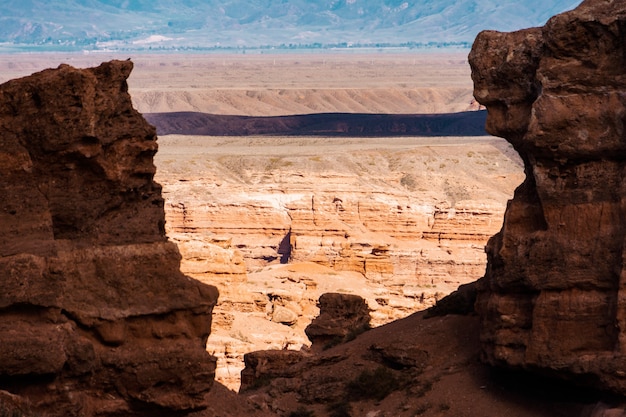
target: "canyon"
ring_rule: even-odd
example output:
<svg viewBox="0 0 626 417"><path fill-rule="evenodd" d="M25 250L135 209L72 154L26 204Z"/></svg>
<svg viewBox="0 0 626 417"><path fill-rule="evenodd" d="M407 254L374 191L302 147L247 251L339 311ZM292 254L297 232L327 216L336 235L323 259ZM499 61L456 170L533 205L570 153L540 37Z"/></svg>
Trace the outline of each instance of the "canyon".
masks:
<svg viewBox="0 0 626 417"><path fill-rule="evenodd" d="M193 57L186 63L157 65L172 82L159 91L149 87L160 71L148 72L126 83L133 63L115 60L84 71L66 65L2 85L3 190L9 198L3 205L2 251L4 296L2 313L3 353L0 406L29 415L28 408L58 415L119 415L268 416L272 415L463 416L483 415L604 417L623 414L623 365L621 323L623 113L621 71L624 6L614 2L587 0L572 12L556 16L543 27L512 33L482 32L469 55L477 103L463 93L449 95L442 105L481 116L482 106L487 106L487 131L507 139L478 135L385 135L397 125L384 125L363 136L345 134L385 113L381 109L315 134L291 125L288 137L267 133L283 129L288 102L328 103L328 96L313 93L343 78L336 64L326 77L293 95L278 91L262 97L252 92L288 81L289 73L270 56L238 61L223 76L266 70L263 87L252 76L226 102L225 108L251 108L247 125L248 135L206 136L208 124L196 125L199 113L215 121L226 115L198 108L178 110L176 96L189 104L224 87L207 88L203 72L195 72L205 58ZM359 67L376 81L376 67L390 64L388 55L367 66L360 56L344 66L346 86L355 102L367 102L369 86L358 88ZM318 72L328 61L315 57L289 57L299 75ZM456 75L467 74L468 61L441 55L429 57ZM188 95L183 92L187 69L198 76ZM406 90L431 89L392 81L406 98ZM175 131L177 127L201 127L203 136ZM156 131L170 128L160 139L156 155ZM132 107L142 108L154 129ZM272 109L271 117L256 113L259 108ZM427 65L418 72L429 80Z"/></svg>
<svg viewBox="0 0 626 417"><path fill-rule="evenodd" d="M145 176L153 175L162 188L164 221L157 219L160 229L181 253L170 252L171 260L187 276L220 291L219 301L212 309L212 331L205 350L217 360L215 392L224 394L223 386L238 390L246 353L268 349L285 349L296 353L307 352L311 343L304 330L319 313L317 302L322 294L336 292L362 297L371 313L371 326L379 326L431 306L462 283L471 282L484 273L484 243L499 229L507 198L522 179L521 164L512 148L500 139L483 136L450 136L449 132L442 136L375 136L357 137L329 135L301 136L199 136L170 134L159 137L159 151L154 157L156 172L148 165ZM329 76L310 80L320 67L320 57L298 57L288 62L266 57L238 60L220 74L207 72L206 78L224 77L214 85L218 90L231 81L233 66L239 75L265 73L245 84L220 103L249 111L244 116L257 116L259 97L249 92L287 82L284 70L287 65L310 83L287 97L308 97L307 106L329 102L326 94L317 94L345 82L354 101L384 114L396 108L374 108L384 89L392 97L429 97L416 100L410 110L423 114L428 110L470 111L483 118L467 87L467 59L445 54L419 59L405 56L377 57L364 61L362 55L342 61L336 57L325 58ZM134 107L147 111L153 103L169 103L174 107L158 110L186 110L176 99L188 87L190 97L204 97L206 86L191 88L169 72L185 67L167 58L164 65L154 66L154 57L136 63L139 75L128 79ZM6 65L6 75L31 70L46 61L17 60ZM285 101L278 106L271 99L270 124L285 112ZM85 206L76 206L65 215L71 217L62 224L75 224ZM98 154L99 145L93 140L80 148L89 157ZM187 64L193 75L206 61L192 57ZM216 405L220 400L211 395L190 408ZM408 73L420 68L422 80L408 82ZM378 94L370 95L375 82L383 84ZM68 58L87 64L93 56ZM123 337L123 325L114 328L116 337ZM163 76L162 91L154 91L159 79ZM138 211L136 222L149 220ZM388 77L390 68L396 68L397 77ZM164 113L145 112L147 119ZM161 102L145 98L154 96L166 98ZM378 106L398 101L390 98ZM182 77L187 83L193 76Z"/></svg>
<svg viewBox="0 0 626 417"><path fill-rule="evenodd" d="M193 57L174 66L137 65L146 72L131 82L135 104L163 134L159 138L157 181L164 186L167 234L181 248L183 273L220 287L220 300L215 310L214 329L207 349L218 358L217 381L237 390L245 352L271 348L303 349L311 345L303 330L318 313L317 300L324 292L343 292L363 296L372 312L372 326L379 326L435 304L437 300L464 284L483 276L485 265L484 244L500 229L506 202L523 178L520 160L507 142L474 130L460 112L481 113L472 98L466 57L456 54L436 54L430 57L401 55L365 57L274 56L238 58L231 64ZM436 131L430 136L344 135L329 132L313 135L292 126L289 135L278 135L292 111L301 111L326 120L332 116L314 111L364 111L361 117L397 113L400 108L424 115L448 112L450 119L475 136L462 136ZM242 117L263 117L263 125L247 122L247 136L239 136L242 121L225 117L234 113ZM200 127L204 135L189 135L189 126L196 126L199 113L216 121ZM150 84L146 73L163 80L163 85ZM360 126L361 120L345 119L345 126ZM193 78L194 88L182 83ZM201 72L203 62L212 71Z"/></svg>
<svg viewBox="0 0 626 417"><path fill-rule="evenodd" d="M218 358L217 380L237 390L245 353L260 349L288 347L296 350L311 345L303 330L318 313L317 300L323 292L346 292L363 295L372 311L372 325L378 326L427 307L462 284L477 279L484 273L485 257L483 248L488 238L499 230L506 201L523 178L518 157L506 142L489 136L357 137L256 135L245 136L196 136L171 133L159 137L159 152L155 155L156 179L163 187L167 235L177 244L182 255L181 268L185 274L220 288L221 297L214 311L214 329L207 348ZM283 56L139 56L128 82L134 105L161 129L173 129L158 116L183 112L268 118L270 127L280 116L321 112L370 112L362 114L456 114L480 110L472 97L466 54L447 53L427 55ZM10 77L37 69L47 61L30 57L4 63L3 76ZM90 65L101 57L71 55L62 59L77 65Z"/></svg>
<svg viewBox="0 0 626 417"><path fill-rule="evenodd" d="M500 229L506 200L521 180L519 161L511 149L495 138L318 138L250 137L242 138L161 136L160 150L155 159L160 168L156 178L164 187L167 235L177 243L183 256L181 267L186 274L207 283L219 283L221 296L215 311L215 326L208 347L221 361L232 360L232 365L218 368L218 380L236 389L243 353L262 348L300 348L310 344L303 330L317 314L317 297L326 292L352 293L366 298L375 327L428 307L464 283L474 281L485 272L484 246L488 238Z"/></svg>

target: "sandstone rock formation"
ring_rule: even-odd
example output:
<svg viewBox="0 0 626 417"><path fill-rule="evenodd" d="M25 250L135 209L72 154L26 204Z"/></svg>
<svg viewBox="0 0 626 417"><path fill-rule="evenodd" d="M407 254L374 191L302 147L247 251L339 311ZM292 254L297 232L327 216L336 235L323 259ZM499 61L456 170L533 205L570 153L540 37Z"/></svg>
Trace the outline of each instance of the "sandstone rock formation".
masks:
<svg viewBox="0 0 626 417"><path fill-rule="evenodd" d="M319 298L319 315L306 327L305 332L312 343L312 349L290 350L285 348L280 350L274 349L249 352L244 355L244 363L245 367L241 372L241 383L240 390L245 391L259 386L271 379L278 378L297 378L302 375L304 369L315 362L319 364L323 363L315 354L339 344L353 340L360 334L370 329L370 320L369 309L364 299L358 295L335 293L324 293Z"/></svg>
<svg viewBox="0 0 626 417"><path fill-rule="evenodd" d="M397 150L391 139L353 144L359 139L312 138L304 139L253 137L234 143L238 139L173 137L161 138L166 153L160 152L158 180L165 185L167 232L179 242L184 259L184 271L195 277L243 282L245 277L271 265L314 262L340 273L358 273L373 285L384 288L387 293L369 300L373 321L380 324L434 304L438 292L447 293L483 274L485 265L484 244L500 228L506 200L522 178L518 160L509 158L506 150L486 139L462 146L437 138L423 146L417 138L407 138ZM330 151L320 155L319 146ZM396 303L394 310L384 307ZM380 297L379 305L371 303Z"/></svg>
<svg viewBox="0 0 626 417"><path fill-rule="evenodd" d="M297 378L301 374L302 370L307 364L306 360L312 356L304 351L282 350L264 350L251 352L244 355L245 368L241 371L241 391L245 391L259 386L271 379L279 377Z"/></svg>
<svg viewBox="0 0 626 417"><path fill-rule="evenodd" d="M213 383L215 361L204 349L211 325L211 313L217 299L217 290L184 276L179 269L180 255L175 245L167 240L164 229L164 205L160 186L153 181L153 157L157 150L156 131L133 109L126 82L132 68L131 61L111 61L96 68L81 70L65 65L3 84L0 88L0 310L0 389L25 398L34 412L52 416L86 416L173 415L206 407L205 395Z"/></svg>
<svg viewBox="0 0 626 417"><path fill-rule="evenodd" d="M158 182L164 185L167 236L178 243L182 256L181 271L206 283L220 282L220 301L214 311L214 328L207 349L218 358L217 380L237 390L245 352L267 349L299 349L310 344L303 330L319 313L316 304L321 294L329 292L351 293L365 298L371 311L371 326L379 326L427 307L462 284L473 281L484 274L486 259L483 245L500 229L506 201L523 178L519 157L506 141L494 138L391 138L195 137L172 135L159 137L159 152L155 157ZM276 320L285 307L298 322L286 326Z"/></svg>
<svg viewBox="0 0 626 417"><path fill-rule="evenodd" d="M521 155L525 165L526 179L508 206L502 231L490 240L487 248L488 264L486 274L479 287L477 310L480 315L483 356L490 363L540 371L626 394L626 365L624 280L625 276L624 253L626 207L624 185L625 152L626 88L624 66L626 27L626 3L619 1L587 0L574 10L554 17L543 27L511 33L484 32L478 36L470 56L477 100L488 108L487 128L490 133L507 138Z"/></svg>
<svg viewBox="0 0 626 417"><path fill-rule="evenodd" d="M324 344L335 341L340 342L352 334L354 338L357 333L364 331L370 328L370 320L369 309L364 299L358 295L335 293L326 293L319 297L319 305L320 313L304 331L312 342L314 346L324 347Z"/></svg>
<svg viewBox="0 0 626 417"><path fill-rule="evenodd" d="M181 269L186 274L207 283L220 283L220 301L214 310L214 328L206 349L218 358L217 380L237 390L244 353L263 349L299 349L310 344L303 330L319 313L316 304L321 294L329 292L351 293L365 298L371 311L371 326L379 326L427 307L462 284L473 281L484 274L486 259L483 248L489 238L500 229L506 201L523 178L518 155L504 140L492 138L379 138L205 137L159 136L159 152L155 157L158 182L164 185L167 236L178 243L182 256ZM285 308L297 316L296 324L281 325L277 314Z"/></svg>

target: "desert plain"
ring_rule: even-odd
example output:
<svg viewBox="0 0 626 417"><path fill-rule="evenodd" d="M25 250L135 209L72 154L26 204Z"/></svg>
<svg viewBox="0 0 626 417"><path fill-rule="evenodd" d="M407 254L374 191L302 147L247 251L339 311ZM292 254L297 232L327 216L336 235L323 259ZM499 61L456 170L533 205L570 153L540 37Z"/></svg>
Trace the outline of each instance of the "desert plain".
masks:
<svg viewBox="0 0 626 417"><path fill-rule="evenodd" d="M488 238L499 230L507 202L524 177L522 163L506 141L485 134L429 136L393 135L260 135L251 130L246 136L174 134L177 124L159 125L159 114L179 114L181 123L193 115L266 117L278 124L281 116L337 113L427 115L480 111L473 99L467 51L398 53L252 54L245 55L141 54L130 56L108 53L16 55L0 55L0 82L64 63L85 68L110 59L131 59L136 64L128 84L135 108L169 134L159 134L156 181L163 185L168 236L180 245L182 271L190 276L219 287L220 296L207 349L218 358L217 381L237 391L244 353L264 349L309 349L310 343L303 330L318 313L317 299L324 292L340 292L361 295L370 306L373 326L380 326L427 308L462 284L481 278L486 262L483 248Z"/></svg>

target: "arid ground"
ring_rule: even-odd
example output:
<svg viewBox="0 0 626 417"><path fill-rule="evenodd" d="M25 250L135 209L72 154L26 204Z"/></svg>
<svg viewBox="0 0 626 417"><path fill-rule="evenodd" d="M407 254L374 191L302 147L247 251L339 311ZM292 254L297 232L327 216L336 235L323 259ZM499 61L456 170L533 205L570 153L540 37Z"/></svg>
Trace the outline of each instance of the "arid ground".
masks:
<svg viewBox="0 0 626 417"><path fill-rule="evenodd" d="M105 53L79 54L28 54L0 56L0 82L65 63L78 67L89 67L110 59L132 59L136 67L128 82L137 109L143 113L185 111L196 111L214 114L267 116L330 112L399 113L403 114L459 112L472 109L472 84L466 57L467 51L452 53L429 52L394 54L338 54L196 55L163 55L141 54L131 56Z"/></svg>

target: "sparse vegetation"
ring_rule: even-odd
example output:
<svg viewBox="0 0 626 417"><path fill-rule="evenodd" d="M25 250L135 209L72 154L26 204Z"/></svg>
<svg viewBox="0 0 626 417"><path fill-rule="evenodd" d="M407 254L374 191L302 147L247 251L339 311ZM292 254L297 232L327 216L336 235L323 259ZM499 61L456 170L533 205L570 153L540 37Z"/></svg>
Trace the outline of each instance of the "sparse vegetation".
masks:
<svg viewBox="0 0 626 417"><path fill-rule="evenodd" d="M244 335L241 331L236 331L238 332L232 332L230 335L230 337L234 338L247 343L252 343L252 342L248 336Z"/></svg>
<svg viewBox="0 0 626 417"><path fill-rule="evenodd" d="M465 186L460 184L452 183L446 178L444 185L444 190L446 194L449 199L451 206L454 206L456 202L463 200L470 199L471 197Z"/></svg>
<svg viewBox="0 0 626 417"><path fill-rule="evenodd" d="M404 174L402 178L400 180L400 184L405 187L409 190L414 192L417 185L415 178L412 174Z"/></svg>
<svg viewBox="0 0 626 417"><path fill-rule="evenodd" d="M281 157L273 157L268 160L268 162L266 166L266 171L270 171L282 168L288 167L293 165L292 161L285 160Z"/></svg>
<svg viewBox="0 0 626 417"><path fill-rule="evenodd" d="M365 370L358 375L355 379L348 383L347 388L347 397L352 400L371 399L380 401L386 397L392 392L400 389L402 385L400 379L396 377L394 373L388 368L381 366L373 371Z"/></svg>
<svg viewBox="0 0 626 417"><path fill-rule="evenodd" d="M332 404L327 407L327 411L329 412L329 417L351 417L352 409L351 404L347 401L340 401Z"/></svg>
<svg viewBox="0 0 626 417"><path fill-rule="evenodd" d="M301 406L296 409L296 410L289 413L288 417L315 417L315 413L313 411L309 410L302 406Z"/></svg>

